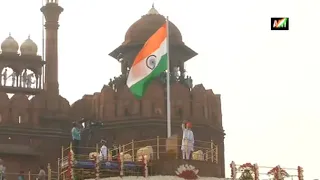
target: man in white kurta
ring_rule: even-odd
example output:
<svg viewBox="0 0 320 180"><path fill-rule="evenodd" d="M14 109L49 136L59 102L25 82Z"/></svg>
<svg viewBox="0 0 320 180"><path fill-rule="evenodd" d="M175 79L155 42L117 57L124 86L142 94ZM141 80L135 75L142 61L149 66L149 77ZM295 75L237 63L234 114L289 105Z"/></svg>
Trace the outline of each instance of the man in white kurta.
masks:
<svg viewBox="0 0 320 180"><path fill-rule="evenodd" d="M3 163L3 161L4 160L0 159L0 180L4 180L5 178L5 172L6 168Z"/></svg>
<svg viewBox="0 0 320 180"><path fill-rule="evenodd" d="M191 129L191 123L189 122L187 123L183 122L182 125L183 136L182 139L182 147L181 145L182 155L183 159L187 159L187 161L190 157L191 152L194 151L194 137L193 133Z"/></svg>
<svg viewBox="0 0 320 180"><path fill-rule="evenodd" d="M100 160L107 160L108 156L108 150L106 145L106 141L105 140L101 140L101 143L102 145L100 149L100 153L99 157L100 155Z"/></svg>

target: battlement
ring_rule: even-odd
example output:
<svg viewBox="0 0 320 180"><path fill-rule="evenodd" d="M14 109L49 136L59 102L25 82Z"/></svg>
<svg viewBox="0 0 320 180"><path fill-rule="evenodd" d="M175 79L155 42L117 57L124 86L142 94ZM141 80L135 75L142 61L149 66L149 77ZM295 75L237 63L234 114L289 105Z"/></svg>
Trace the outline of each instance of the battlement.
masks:
<svg viewBox="0 0 320 180"><path fill-rule="evenodd" d="M87 95L70 106L68 101L64 98L60 96L56 97L50 96L44 92L34 96L29 101L28 97L22 94L15 94L10 99L6 93L0 93L0 124L4 125L13 124L17 124L32 126L39 126L41 117L50 115L55 118L55 121L63 120L69 122L86 118L103 121L111 121L142 118L157 118L166 119L166 88L161 83L154 81L149 87L145 95L141 100L137 100L131 93L127 87L119 88L116 90L109 86L104 86L101 91L91 95ZM220 95L216 95L210 90L206 90L202 84L197 85L190 89L179 83L174 83L171 87L171 97L172 119L181 121L183 119L190 120L194 122L205 124L217 125L222 128L222 120ZM47 107L53 104L46 103L54 98L56 102L54 107Z"/></svg>
<svg viewBox="0 0 320 180"><path fill-rule="evenodd" d="M116 119L145 118L166 118L166 89L164 85L157 81L154 81L148 88L144 97L140 100L138 100L134 97L126 86L116 90L109 86L104 86L100 92L92 95L86 95L81 99L75 102L71 107L73 115L86 118L94 118L100 120L112 121ZM196 86L191 89L179 83L175 83L171 85L171 106L172 118L180 120L185 119L193 121L222 126L221 104L220 95L216 95L210 90L205 89L202 84Z"/></svg>

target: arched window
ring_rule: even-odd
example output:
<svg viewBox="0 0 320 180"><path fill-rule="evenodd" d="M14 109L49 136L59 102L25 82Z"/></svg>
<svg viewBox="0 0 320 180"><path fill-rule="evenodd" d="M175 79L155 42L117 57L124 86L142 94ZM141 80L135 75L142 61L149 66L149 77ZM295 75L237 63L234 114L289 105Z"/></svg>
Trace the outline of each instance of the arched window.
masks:
<svg viewBox="0 0 320 180"><path fill-rule="evenodd" d="M124 114L125 116L129 116L130 114L128 108L125 108L124 110Z"/></svg>
<svg viewBox="0 0 320 180"><path fill-rule="evenodd" d="M183 116L183 109L180 107L175 107L174 111L174 115L179 118L182 118Z"/></svg>
<svg viewBox="0 0 320 180"><path fill-rule="evenodd" d="M20 114L18 117L18 124L21 124L22 122L22 116Z"/></svg>
<svg viewBox="0 0 320 180"><path fill-rule="evenodd" d="M179 108L178 111L178 115L181 119L183 116L183 112L182 108Z"/></svg>
<svg viewBox="0 0 320 180"><path fill-rule="evenodd" d="M203 115L207 120L208 118L208 110L206 106L203 106Z"/></svg>
<svg viewBox="0 0 320 180"><path fill-rule="evenodd" d="M156 109L156 107L155 102L154 104L152 101L151 106L152 115L157 114Z"/></svg>

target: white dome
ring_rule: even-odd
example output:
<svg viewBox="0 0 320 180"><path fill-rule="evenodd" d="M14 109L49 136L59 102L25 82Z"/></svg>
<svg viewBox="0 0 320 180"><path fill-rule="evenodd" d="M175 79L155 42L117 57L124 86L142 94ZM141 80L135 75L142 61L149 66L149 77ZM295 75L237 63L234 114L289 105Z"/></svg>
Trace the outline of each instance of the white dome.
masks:
<svg viewBox="0 0 320 180"><path fill-rule="evenodd" d="M2 53L17 53L19 48L19 44L17 42L11 35L10 33L9 36L10 37L8 37L2 42L1 47Z"/></svg>
<svg viewBox="0 0 320 180"><path fill-rule="evenodd" d="M30 39L30 35L28 38L29 39L27 39L21 44L20 49L21 55L37 55L38 48L36 44L33 40Z"/></svg>

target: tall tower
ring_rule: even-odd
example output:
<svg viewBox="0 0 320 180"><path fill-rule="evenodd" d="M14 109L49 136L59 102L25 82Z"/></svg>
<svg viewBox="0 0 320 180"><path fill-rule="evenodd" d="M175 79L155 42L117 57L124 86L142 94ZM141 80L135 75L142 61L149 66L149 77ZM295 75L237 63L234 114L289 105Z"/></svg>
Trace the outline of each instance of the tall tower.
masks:
<svg viewBox="0 0 320 180"><path fill-rule="evenodd" d="M63 8L59 6L58 1L59 0L46 0L46 4L41 8L41 12L44 14L46 20L45 25L46 32L45 53L46 66L45 67L45 83L44 87L47 92L51 95L58 95L59 93L58 74L58 39L59 17L62 12L63 12Z"/></svg>

